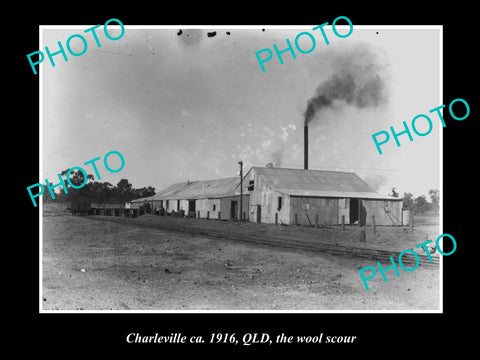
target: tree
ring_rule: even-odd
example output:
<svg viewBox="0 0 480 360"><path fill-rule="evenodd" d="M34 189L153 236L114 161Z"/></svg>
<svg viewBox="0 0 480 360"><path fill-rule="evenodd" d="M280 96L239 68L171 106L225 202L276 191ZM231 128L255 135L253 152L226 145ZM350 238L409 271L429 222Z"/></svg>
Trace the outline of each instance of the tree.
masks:
<svg viewBox="0 0 480 360"><path fill-rule="evenodd" d="M416 213L420 212L421 213L425 212L430 210L432 204L428 203L428 202L425 195L420 195L422 196L419 196L414 200L415 210Z"/></svg>
<svg viewBox="0 0 480 360"><path fill-rule="evenodd" d="M155 188L150 186L139 189L135 189L127 179L122 179L114 186L108 182L96 182L93 175L87 174L87 180L85 184L84 173L78 170L70 172L70 181L65 181L67 192L61 187L56 188L55 199L62 202L74 202L104 204L122 204L138 198L151 196L155 194ZM69 169L60 172L64 178L69 170ZM73 188L71 184L78 187L84 184L81 188Z"/></svg>
<svg viewBox="0 0 480 360"><path fill-rule="evenodd" d="M439 208L439 200L440 195L439 194L439 190L435 189L429 190L429 193L428 193L430 197L436 214L438 214Z"/></svg>
<svg viewBox="0 0 480 360"><path fill-rule="evenodd" d="M136 189L135 193L135 197L134 197L131 199L130 200L137 198L141 198L151 196L155 194L155 188L150 186L146 187L145 187L138 189Z"/></svg>
<svg viewBox="0 0 480 360"><path fill-rule="evenodd" d="M403 208L406 209L413 210L414 205L413 194L409 193L404 193L403 200Z"/></svg>
<svg viewBox="0 0 480 360"><path fill-rule="evenodd" d="M120 190L121 193L130 193L132 188L132 184L130 183L129 183L127 179L122 179L117 183L116 187Z"/></svg>
<svg viewBox="0 0 480 360"><path fill-rule="evenodd" d="M104 197L103 190L103 183L95 181L91 183L90 188L90 193L91 191L90 198L92 199L92 203L99 204L103 203L104 202L103 195Z"/></svg>
<svg viewBox="0 0 480 360"><path fill-rule="evenodd" d="M115 190L116 195L117 199L119 202L124 203L130 201L132 196L132 184L127 181L129 180L125 179L121 179L117 184Z"/></svg>
<svg viewBox="0 0 480 360"><path fill-rule="evenodd" d="M112 201L113 197L113 188L114 188L112 184L108 182L104 182L103 184L102 182L101 196L102 194L102 203L109 203Z"/></svg>

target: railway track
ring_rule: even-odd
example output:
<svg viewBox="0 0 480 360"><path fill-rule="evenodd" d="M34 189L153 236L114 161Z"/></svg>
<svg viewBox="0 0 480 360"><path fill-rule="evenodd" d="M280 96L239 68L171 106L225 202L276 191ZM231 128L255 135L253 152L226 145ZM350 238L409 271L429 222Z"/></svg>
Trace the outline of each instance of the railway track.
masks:
<svg viewBox="0 0 480 360"><path fill-rule="evenodd" d="M194 228L189 226L176 226L169 224L155 223L157 224L147 224L139 222L124 221L119 218L111 217L103 217L99 218L91 216L89 219L108 221L120 224L132 224L147 228L155 228L170 231L199 235L212 238L224 238L249 243L276 247L298 249L329 254L333 255L364 258L379 261L383 264L390 264L390 255L397 261L400 254L400 251L395 251L329 244L317 242L296 240L288 238L263 236L263 235L247 236L215 230ZM418 254L419 260L419 264L425 266L439 266L439 256L433 255L432 258L433 262L430 262L429 257L425 254ZM401 258L403 264L415 265L416 261L415 257L410 255L405 255Z"/></svg>

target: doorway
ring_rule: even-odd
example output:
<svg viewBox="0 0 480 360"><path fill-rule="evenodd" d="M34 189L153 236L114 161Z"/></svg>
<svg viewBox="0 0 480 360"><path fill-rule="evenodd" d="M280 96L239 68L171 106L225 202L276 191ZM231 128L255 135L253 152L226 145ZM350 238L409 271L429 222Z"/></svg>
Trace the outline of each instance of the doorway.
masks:
<svg viewBox="0 0 480 360"><path fill-rule="evenodd" d="M196 213L196 201L194 200L189 200L188 203L188 216L191 217L195 217Z"/></svg>
<svg viewBox="0 0 480 360"><path fill-rule="evenodd" d="M350 225L352 225L359 220L359 199L357 198L350 198L349 215L349 221Z"/></svg>
<svg viewBox="0 0 480 360"><path fill-rule="evenodd" d="M355 198L351 198L350 201L349 215L350 217L350 225L354 225L356 221L358 223L357 224L361 226L365 226L366 224L367 211L364 205L363 204L361 199Z"/></svg>
<svg viewBox="0 0 480 360"><path fill-rule="evenodd" d="M230 218L233 219L237 219L237 208L238 202L236 201L231 201L231 211Z"/></svg>

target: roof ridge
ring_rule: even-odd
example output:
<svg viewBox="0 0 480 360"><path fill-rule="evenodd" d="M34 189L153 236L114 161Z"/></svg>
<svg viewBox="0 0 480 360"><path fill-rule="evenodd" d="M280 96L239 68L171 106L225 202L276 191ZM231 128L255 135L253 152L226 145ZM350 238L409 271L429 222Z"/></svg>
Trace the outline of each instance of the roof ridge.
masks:
<svg viewBox="0 0 480 360"><path fill-rule="evenodd" d="M183 182L186 184L199 183L203 182L214 181L227 180L236 179L236 177L227 177L225 178L210 179L204 180L189 180L189 182Z"/></svg>
<svg viewBox="0 0 480 360"><path fill-rule="evenodd" d="M269 169L288 170L308 171L326 172L341 173L343 173L354 174L358 176L355 172L351 171L344 171L330 170L310 169L294 168L274 167L268 167L254 166L253 169Z"/></svg>

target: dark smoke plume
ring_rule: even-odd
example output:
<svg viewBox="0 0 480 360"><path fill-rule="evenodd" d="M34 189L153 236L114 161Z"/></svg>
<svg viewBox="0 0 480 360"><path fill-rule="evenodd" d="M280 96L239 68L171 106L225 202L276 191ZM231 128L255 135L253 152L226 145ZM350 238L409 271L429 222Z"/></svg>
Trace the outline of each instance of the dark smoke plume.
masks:
<svg viewBox="0 0 480 360"><path fill-rule="evenodd" d="M386 101L386 94L384 72L385 65L380 64L377 54L369 47L363 45L337 56L334 60L334 73L325 81L319 85L314 96L307 101L307 107L304 113L305 124L309 124L318 112L333 105L338 102L344 102L349 105L359 108L376 107Z"/></svg>

